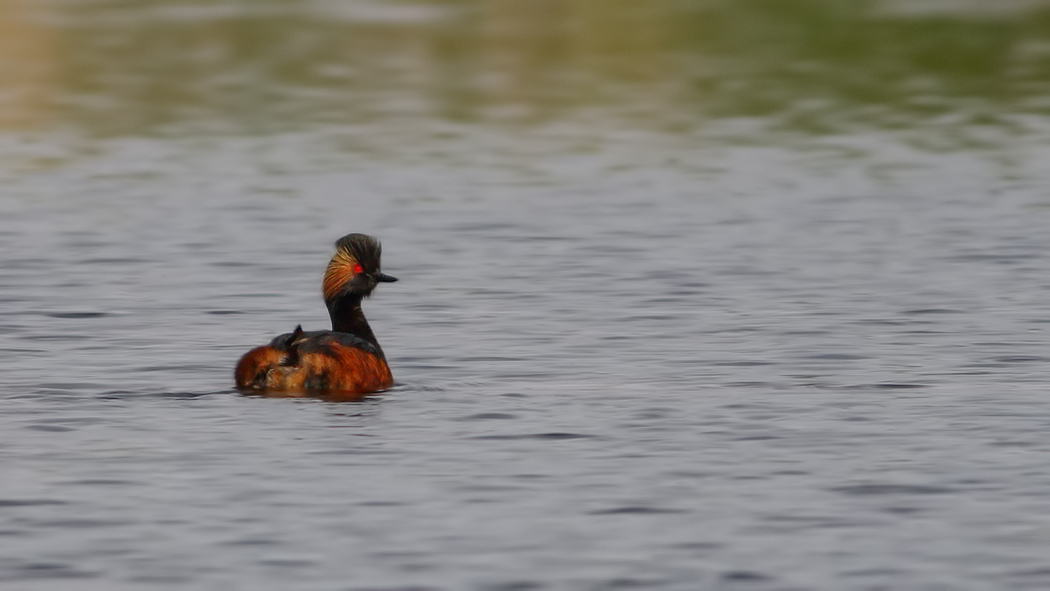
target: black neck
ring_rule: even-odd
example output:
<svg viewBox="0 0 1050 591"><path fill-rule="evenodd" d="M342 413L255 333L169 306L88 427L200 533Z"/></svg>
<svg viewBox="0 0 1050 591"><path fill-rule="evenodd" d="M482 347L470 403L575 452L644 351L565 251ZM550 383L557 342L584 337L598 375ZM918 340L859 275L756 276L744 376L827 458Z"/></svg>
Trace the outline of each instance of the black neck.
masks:
<svg viewBox="0 0 1050 591"><path fill-rule="evenodd" d="M361 295L347 295L342 297L326 302L332 322L332 330L336 332L343 332L351 334L365 340L374 345L380 356L383 356L382 350L367 321L361 308Z"/></svg>

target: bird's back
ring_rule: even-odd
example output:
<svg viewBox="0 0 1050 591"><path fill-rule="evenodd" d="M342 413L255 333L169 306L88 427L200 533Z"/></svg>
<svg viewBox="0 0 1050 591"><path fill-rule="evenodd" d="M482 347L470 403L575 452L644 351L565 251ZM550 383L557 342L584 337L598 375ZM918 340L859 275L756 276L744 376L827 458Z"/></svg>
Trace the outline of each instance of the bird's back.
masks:
<svg viewBox="0 0 1050 591"><path fill-rule="evenodd" d="M362 394L388 388L393 385L392 375L382 352L373 344L350 333L327 331L303 332L298 326L295 331L278 336L267 345L253 349L241 358L235 372L237 386L241 388L280 393L291 396L304 395L310 391L323 391L353 395Z"/></svg>

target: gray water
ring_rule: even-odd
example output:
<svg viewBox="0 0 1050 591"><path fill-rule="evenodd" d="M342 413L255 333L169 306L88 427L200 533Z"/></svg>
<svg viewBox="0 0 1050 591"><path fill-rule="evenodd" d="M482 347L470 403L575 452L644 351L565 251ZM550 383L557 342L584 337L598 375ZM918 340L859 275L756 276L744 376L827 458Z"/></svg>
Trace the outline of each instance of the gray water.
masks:
<svg viewBox="0 0 1050 591"><path fill-rule="evenodd" d="M0 3L3 124L0 128L0 588L16 590L228 589L407 590L981 590L1050 589L1050 110L1050 16L1045 3L889 2L623 2L435 2L102 2ZM398 380L395 389L354 404L244 396L231 387L237 357L300 323L308 330L328 328L319 283L335 239L349 232L369 232L384 241L384 270L402 281L380 287L364 307Z"/></svg>

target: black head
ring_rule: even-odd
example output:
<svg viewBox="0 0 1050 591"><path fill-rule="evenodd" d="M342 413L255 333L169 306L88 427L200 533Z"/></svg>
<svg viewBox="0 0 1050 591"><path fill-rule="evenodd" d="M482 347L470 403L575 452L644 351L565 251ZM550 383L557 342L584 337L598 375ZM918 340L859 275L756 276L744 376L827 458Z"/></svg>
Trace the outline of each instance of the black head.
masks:
<svg viewBox="0 0 1050 591"><path fill-rule="evenodd" d="M368 296L379 282L394 282L396 278L382 274L380 270L381 246L379 242L370 236L354 233L340 238L335 244L337 250L326 270L323 287L325 301L331 301L346 295Z"/></svg>

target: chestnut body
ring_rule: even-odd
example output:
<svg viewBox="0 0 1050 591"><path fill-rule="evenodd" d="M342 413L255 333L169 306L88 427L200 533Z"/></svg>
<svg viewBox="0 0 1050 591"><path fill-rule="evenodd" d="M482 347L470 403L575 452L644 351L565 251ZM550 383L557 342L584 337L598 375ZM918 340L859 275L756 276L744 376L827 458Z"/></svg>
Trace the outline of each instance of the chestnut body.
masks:
<svg viewBox="0 0 1050 591"><path fill-rule="evenodd" d="M235 381L239 388L277 396L322 396L338 399L356 399L368 393L385 389L393 386L393 378L385 357L361 309L361 300L369 295L378 283L397 280L379 272L380 244L372 238L361 234L349 234L336 243L337 251L326 271L323 289L334 330L303 332L301 327L275 338L267 345L252 349L241 358L235 370Z"/></svg>

